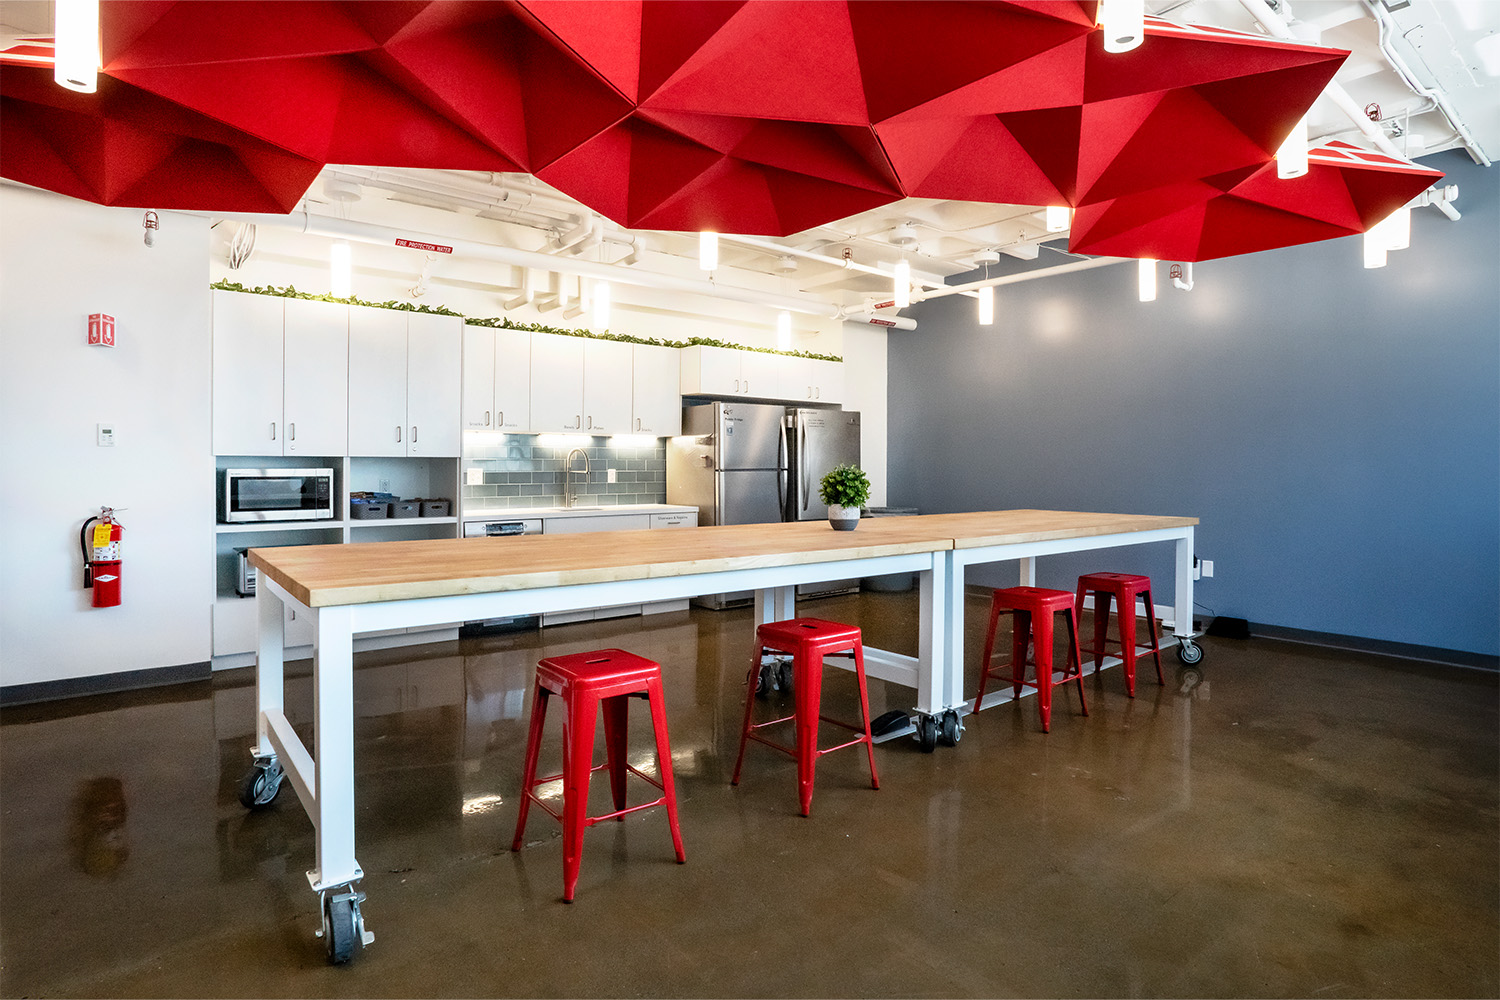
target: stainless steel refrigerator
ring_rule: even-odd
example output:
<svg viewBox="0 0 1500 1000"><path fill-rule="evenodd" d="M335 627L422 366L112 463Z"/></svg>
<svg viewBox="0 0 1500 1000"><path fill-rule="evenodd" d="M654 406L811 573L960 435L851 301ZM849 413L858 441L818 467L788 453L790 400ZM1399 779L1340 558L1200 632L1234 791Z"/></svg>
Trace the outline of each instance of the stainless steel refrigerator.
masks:
<svg viewBox="0 0 1500 1000"><path fill-rule="evenodd" d="M826 508L818 497L819 480L836 464L860 462L858 412L730 402L715 402L684 406L682 434L668 441L666 469L667 502L699 507L699 525L744 524L826 518ZM799 596L846 592L857 587L858 580L799 586ZM706 596L695 603L717 608L743 604L754 598L750 592Z"/></svg>

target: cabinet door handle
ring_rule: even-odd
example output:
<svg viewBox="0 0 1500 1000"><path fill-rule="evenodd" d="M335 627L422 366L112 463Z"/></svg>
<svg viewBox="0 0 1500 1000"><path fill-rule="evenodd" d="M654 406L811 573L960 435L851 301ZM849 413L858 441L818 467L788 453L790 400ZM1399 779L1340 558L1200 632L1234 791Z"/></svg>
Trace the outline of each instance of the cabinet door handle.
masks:
<svg viewBox="0 0 1500 1000"><path fill-rule="evenodd" d="M575 424L573 425L573 429L582 429L582 414L575 416Z"/></svg>
<svg viewBox="0 0 1500 1000"><path fill-rule="evenodd" d="M496 427L503 427L503 411L496 411Z"/></svg>
<svg viewBox="0 0 1500 1000"><path fill-rule="evenodd" d="M485 426L489 428L490 424L491 415L490 411L486 411L485 416Z"/></svg>
<svg viewBox="0 0 1500 1000"><path fill-rule="evenodd" d="M270 439L274 441L276 438L276 422L270 422Z"/></svg>
<svg viewBox="0 0 1500 1000"><path fill-rule="evenodd" d="M736 378L734 381L734 392L740 392L740 379Z"/></svg>
<svg viewBox="0 0 1500 1000"><path fill-rule="evenodd" d="M418 437L417 433L418 429L416 425L412 425L410 438L411 444L416 444Z"/></svg>
<svg viewBox="0 0 1500 1000"><path fill-rule="evenodd" d="M402 440L402 429L400 425L397 425L396 430L396 440L399 444Z"/></svg>
<svg viewBox="0 0 1500 1000"><path fill-rule="evenodd" d="M635 423L636 423L635 430L639 431L642 430L642 422L641 418L637 417Z"/></svg>
<svg viewBox="0 0 1500 1000"><path fill-rule="evenodd" d="M744 390L747 395L750 391L750 383L748 379L746 379L744 384L745 386Z"/></svg>
<svg viewBox="0 0 1500 1000"><path fill-rule="evenodd" d="M289 422L288 427L288 441L295 441L295 422Z"/></svg>
<svg viewBox="0 0 1500 1000"><path fill-rule="evenodd" d="M588 418L588 426L587 424L588 429L593 429L593 419L591 415Z"/></svg>

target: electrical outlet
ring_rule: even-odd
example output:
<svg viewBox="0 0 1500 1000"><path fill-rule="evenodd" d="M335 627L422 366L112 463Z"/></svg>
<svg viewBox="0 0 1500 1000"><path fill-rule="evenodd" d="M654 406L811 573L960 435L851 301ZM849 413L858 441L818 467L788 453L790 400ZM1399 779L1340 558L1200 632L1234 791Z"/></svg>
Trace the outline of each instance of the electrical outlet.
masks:
<svg viewBox="0 0 1500 1000"><path fill-rule="evenodd" d="M617 470L613 468L609 468L607 471L607 483L617 483Z"/></svg>
<svg viewBox="0 0 1500 1000"><path fill-rule="evenodd" d="M386 478L382 478L378 480L378 492L390 492L390 479Z"/></svg>
<svg viewBox="0 0 1500 1000"><path fill-rule="evenodd" d="M483 485L483 469L480 467L468 467L465 471L466 478L465 485Z"/></svg>
<svg viewBox="0 0 1500 1000"><path fill-rule="evenodd" d="M1202 576L1206 578L1210 578L1214 576L1214 565L1212 560L1202 560L1201 563Z"/></svg>

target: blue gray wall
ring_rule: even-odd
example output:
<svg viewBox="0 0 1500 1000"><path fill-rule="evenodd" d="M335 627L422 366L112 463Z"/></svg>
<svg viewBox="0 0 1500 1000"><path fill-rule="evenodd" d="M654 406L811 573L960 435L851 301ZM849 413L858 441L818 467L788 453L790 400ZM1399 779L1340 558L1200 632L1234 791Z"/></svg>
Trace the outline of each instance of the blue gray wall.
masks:
<svg viewBox="0 0 1500 1000"><path fill-rule="evenodd" d="M1200 518L1196 550L1215 563L1215 576L1197 585L1198 615L1228 615L1275 626L1495 655L1500 624L1500 168L1481 168L1452 151L1425 159L1459 185L1462 221L1452 223L1432 208L1413 211L1412 248L1392 254L1385 269L1364 270L1359 237L1198 264L1194 291L1175 291L1164 278L1157 302L1137 302L1135 266L1123 264L998 288L996 325L978 327L973 299L955 295L916 306L919 330L889 335L889 503L935 512L1026 507L1192 515ZM1169 546L1042 561L1039 583L1070 589L1078 572L1119 568L1153 575L1159 604L1173 603ZM969 582L1013 584L1013 568L996 567ZM1067 260L1044 249L1040 266Z"/></svg>

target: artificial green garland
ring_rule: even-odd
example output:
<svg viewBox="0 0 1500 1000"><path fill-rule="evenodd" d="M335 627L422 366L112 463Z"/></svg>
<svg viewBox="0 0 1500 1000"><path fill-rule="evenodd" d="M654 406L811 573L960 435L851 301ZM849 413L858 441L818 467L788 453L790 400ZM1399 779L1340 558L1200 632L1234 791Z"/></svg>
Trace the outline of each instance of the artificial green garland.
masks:
<svg viewBox="0 0 1500 1000"><path fill-rule="evenodd" d="M752 351L836 362L842 362L842 357L803 351L784 351L768 348L744 346L704 337L694 337L681 341L592 331L585 329L552 327L537 323L517 323L505 317L471 318L446 307L397 301L369 302L353 297L338 298L331 295L298 291L293 287L258 286L250 288L236 282L222 280L211 283L211 288L218 290L320 301L421 313L460 317L468 325L676 348L700 346Z"/></svg>

